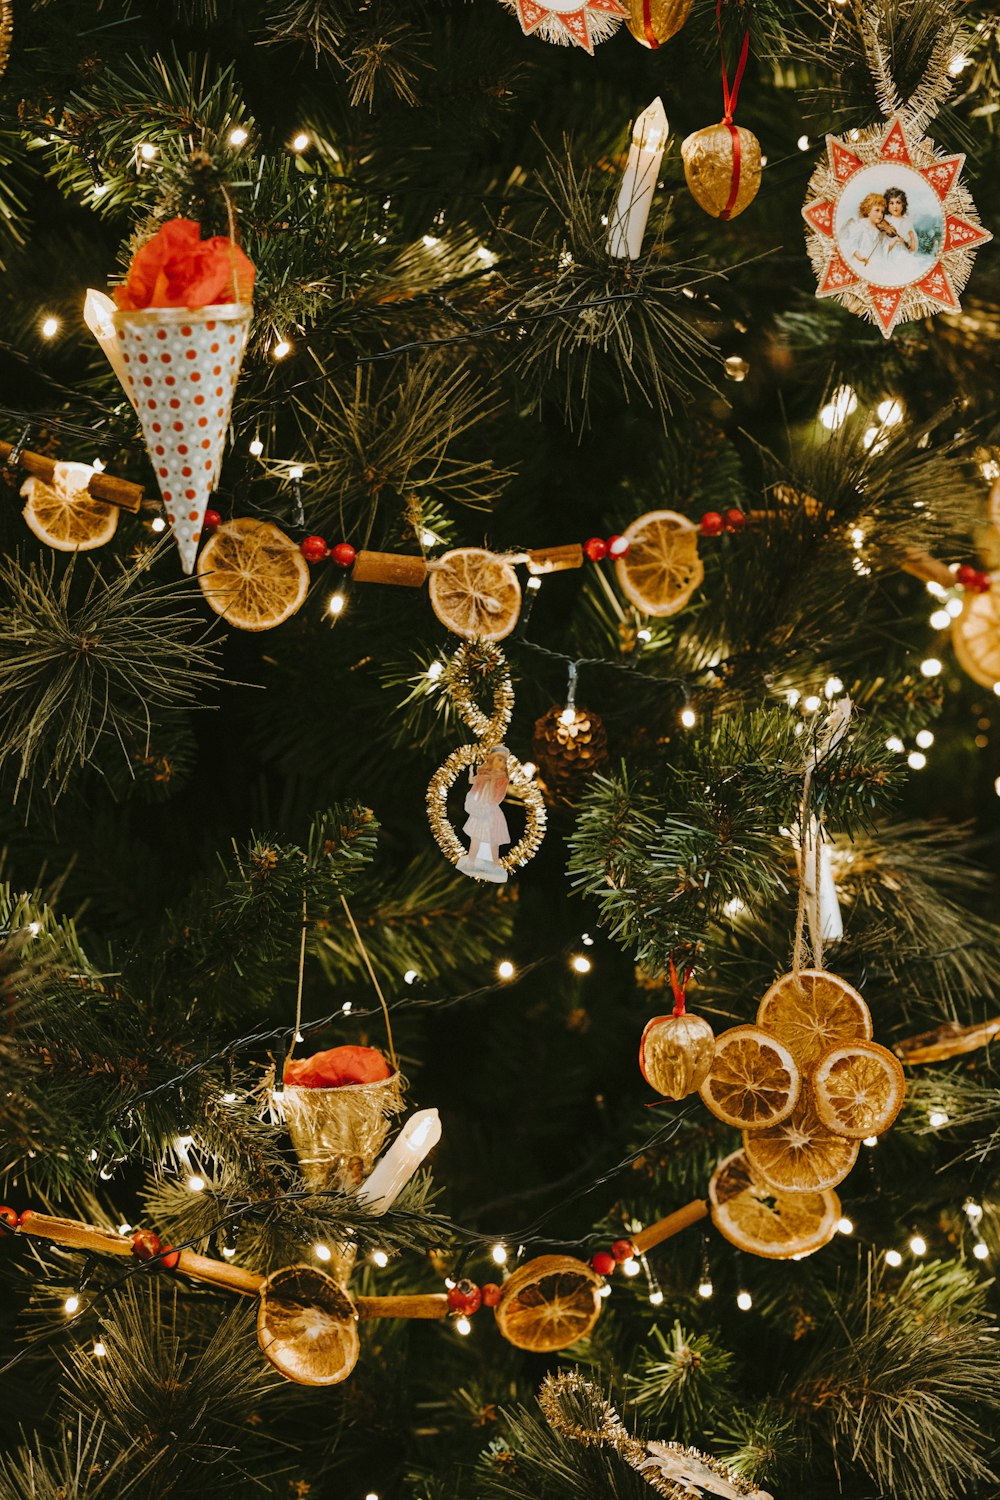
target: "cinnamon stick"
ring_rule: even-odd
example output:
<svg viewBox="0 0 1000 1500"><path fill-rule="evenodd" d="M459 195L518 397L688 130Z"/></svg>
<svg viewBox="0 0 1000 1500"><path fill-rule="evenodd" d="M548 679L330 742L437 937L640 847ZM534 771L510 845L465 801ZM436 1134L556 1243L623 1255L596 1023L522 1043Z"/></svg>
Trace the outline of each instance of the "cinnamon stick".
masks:
<svg viewBox="0 0 1000 1500"><path fill-rule="evenodd" d="M94 471L88 483L88 493L95 499L112 504L131 513L138 513L145 493L141 486L100 471ZM55 460L23 449L18 458L18 467L47 483L53 483ZM0 440L0 462L9 459L14 449L14 445Z"/></svg>
<svg viewBox="0 0 1000 1500"><path fill-rule="evenodd" d="M655 1222L631 1237L632 1243L637 1251L644 1252L656 1246L707 1216L709 1209L707 1201L702 1199L696 1199L662 1219Z"/></svg>

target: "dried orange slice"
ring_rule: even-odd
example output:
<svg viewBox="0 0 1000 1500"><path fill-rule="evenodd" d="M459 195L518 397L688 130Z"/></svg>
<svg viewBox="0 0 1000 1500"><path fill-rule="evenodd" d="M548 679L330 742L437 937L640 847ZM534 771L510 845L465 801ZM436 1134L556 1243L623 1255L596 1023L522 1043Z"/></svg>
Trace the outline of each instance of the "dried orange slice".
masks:
<svg viewBox="0 0 1000 1500"><path fill-rule="evenodd" d="M92 471L85 465L59 464L54 484L49 484L36 477L29 477L22 486L20 493L27 500L22 513L28 528L40 540L58 551L88 551L106 544L115 536L119 513L118 507L91 497L85 487Z"/></svg>
<svg viewBox="0 0 1000 1500"><path fill-rule="evenodd" d="M702 581L704 569L698 553L698 527L684 516L668 510L648 513L636 519L621 535L629 544L627 553L616 561L616 574L619 585L629 601L645 614L653 616L669 616L682 609Z"/></svg>
<svg viewBox="0 0 1000 1500"><path fill-rule="evenodd" d="M822 1248L833 1237L841 1209L837 1195L830 1190L812 1193L784 1193L769 1186L754 1174L743 1151L737 1151L719 1163L709 1183L709 1200L713 1224L725 1238L742 1250L766 1258L787 1259L809 1255Z"/></svg>
<svg viewBox="0 0 1000 1500"><path fill-rule="evenodd" d="M198 580L208 605L234 627L248 631L263 631L279 625L300 609L309 587L309 568L297 545L274 524L249 518L239 518L222 524L203 548L197 563Z"/></svg>
<svg viewBox="0 0 1000 1500"><path fill-rule="evenodd" d="M483 549L461 548L446 553L431 567L428 586L431 605L436 616L449 630L466 639L497 641L509 635L516 626L520 613L521 587L513 567L502 559Z"/></svg>
<svg viewBox="0 0 1000 1500"><path fill-rule="evenodd" d="M744 1152L753 1172L770 1186L789 1193L820 1192L833 1187L846 1177L854 1165L860 1149L859 1141L831 1132L819 1119L810 1091L807 1087L791 1115L783 1121L760 1131L744 1132L743 1142Z"/></svg>
<svg viewBox="0 0 1000 1500"><path fill-rule="evenodd" d="M826 1128L845 1137L859 1139L884 1133L896 1119L905 1099L905 1081L902 1066L894 1054L880 1044L870 1041L853 1041L834 1045L820 1058L811 1079L817 1116Z"/></svg>
<svg viewBox="0 0 1000 1500"><path fill-rule="evenodd" d="M789 973L775 981L760 1002L757 1014L757 1025L786 1043L804 1073L808 1073L827 1049L836 1042L854 1039L870 1039L872 1035L871 1015L861 995L836 975L820 970L802 970L797 974Z"/></svg>
<svg viewBox="0 0 1000 1500"><path fill-rule="evenodd" d="M714 1059L708 1076L699 1088L700 1097L708 1109L724 1123L737 1127L759 1129L782 1120L792 1113L800 1092L801 1074L791 1051L783 1042L754 1026L742 1025L723 1032L716 1038Z"/></svg>
<svg viewBox="0 0 1000 1500"><path fill-rule="evenodd" d="M535 1257L515 1270L503 1285L500 1300L495 1309L496 1322L502 1336L515 1347L539 1353L554 1352L565 1348L590 1334L600 1313L602 1279L593 1269L575 1258L561 1255Z"/></svg>
<svg viewBox="0 0 1000 1500"><path fill-rule="evenodd" d="M956 658L964 671L976 682L991 690L1000 682L1000 610L996 587L979 594L966 589L961 613L953 622L951 639Z"/></svg>
<svg viewBox="0 0 1000 1500"><path fill-rule="evenodd" d="M258 1344L266 1357L284 1377L298 1384L317 1386L332 1385L344 1381L355 1367L360 1350L356 1310L347 1294L326 1272L307 1266L290 1266L269 1275L261 1288L258 1318Z"/></svg>

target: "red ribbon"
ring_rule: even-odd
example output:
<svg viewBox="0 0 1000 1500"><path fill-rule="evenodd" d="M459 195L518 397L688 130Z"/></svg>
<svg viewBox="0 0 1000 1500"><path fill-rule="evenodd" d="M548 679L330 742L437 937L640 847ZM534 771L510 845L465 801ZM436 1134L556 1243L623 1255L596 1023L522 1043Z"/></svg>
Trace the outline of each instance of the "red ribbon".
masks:
<svg viewBox="0 0 1000 1500"><path fill-rule="evenodd" d="M658 48L660 44L656 37L652 27L651 8L651 0L643 0L642 10L643 24L643 30L650 48Z"/></svg>
<svg viewBox="0 0 1000 1500"><path fill-rule="evenodd" d="M683 982L679 978L672 954L669 961L669 974L675 1002L673 1013L675 1017L682 1016L686 1013L685 992L693 970L689 968L685 968Z"/></svg>
<svg viewBox="0 0 1000 1500"><path fill-rule="evenodd" d="M717 0L716 15L719 38L724 110L723 124L729 129L733 151L731 186L728 201L718 218L725 220L729 218L735 206L739 191L741 168L741 145L738 131L733 122L740 88L748 60L750 37L749 29L745 32L735 73L732 88L730 88L725 59L722 26L722 0Z"/></svg>

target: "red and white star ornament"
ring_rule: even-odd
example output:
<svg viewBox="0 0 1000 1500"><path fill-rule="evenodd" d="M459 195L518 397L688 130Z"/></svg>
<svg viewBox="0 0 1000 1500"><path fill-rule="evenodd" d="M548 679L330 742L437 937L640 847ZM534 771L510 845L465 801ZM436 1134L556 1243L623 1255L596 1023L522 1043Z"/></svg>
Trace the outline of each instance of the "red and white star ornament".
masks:
<svg viewBox="0 0 1000 1500"><path fill-rule="evenodd" d="M834 297L851 311L874 322L887 339L899 323L959 309L959 297L971 273L975 250L993 238L980 222L972 197L960 179L965 156L941 154L928 136L917 136L899 116L843 138L826 135L826 151L813 173L802 212L807 224L807 247L818 282L817 297Z"/></svg>
<svg viewBox="0 0 1000 1500"><path fill-rule="evenodd" d="M553 43L579 46L592 55L595 44L607 39L630 14L629 5L619 0L503 0L504 4L517 15L525 35L534 35Z"/></svg>

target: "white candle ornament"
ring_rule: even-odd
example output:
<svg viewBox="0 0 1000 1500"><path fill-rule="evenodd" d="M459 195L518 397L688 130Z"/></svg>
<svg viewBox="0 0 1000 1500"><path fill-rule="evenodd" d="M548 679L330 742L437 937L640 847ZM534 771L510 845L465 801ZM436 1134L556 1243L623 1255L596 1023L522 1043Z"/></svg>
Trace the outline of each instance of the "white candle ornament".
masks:
<svg viewBox="0 0 1000 1500"><path fill-rule="evenodd" d="M113 300L99 290L87 289L84 305L84 320L89 330L97 340L133 406L137 402L129 382L128 373L113 316L117 309Z"/></svg>
<svg viewBox="0 0 1000 1500"><path fill-rule="evenodd" d="M395 1140L376 1163L371 1173L358 1190L358 1198L369 1204L375 1214L385 1213L428 1154L440 1140L442 1129L438 1111L432 1108L416 1112L406 1123Z"/></svg>
<svg viewBox="0 0 1000 1500"><path fill-rule="evenodd" d="M611 217L606 249L612 257L635 259L641 254L642 242L661 165L669 129L667 117L661 100L658 96L638 117L634 126L628 159L616 205Z"/></svg>

